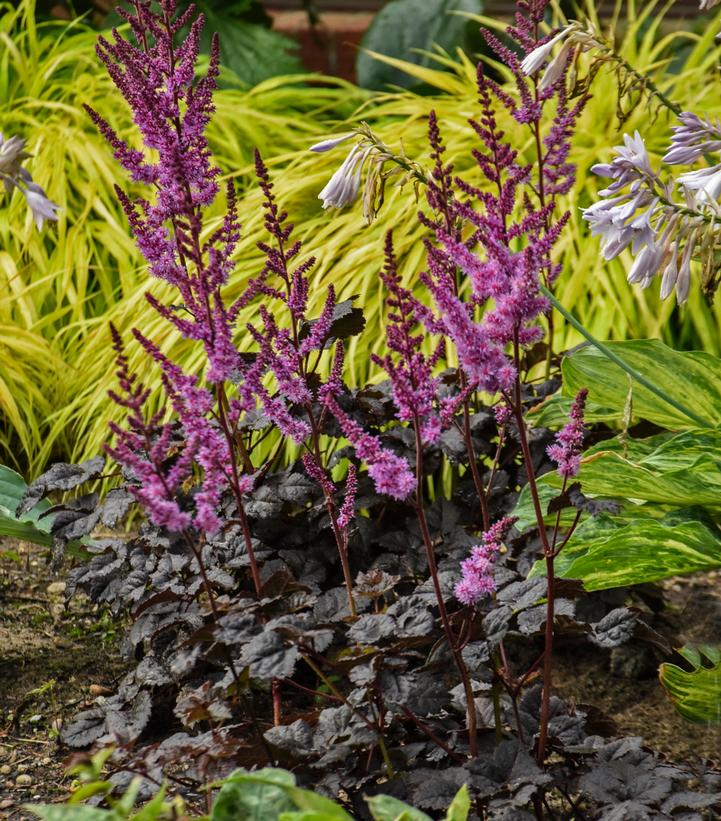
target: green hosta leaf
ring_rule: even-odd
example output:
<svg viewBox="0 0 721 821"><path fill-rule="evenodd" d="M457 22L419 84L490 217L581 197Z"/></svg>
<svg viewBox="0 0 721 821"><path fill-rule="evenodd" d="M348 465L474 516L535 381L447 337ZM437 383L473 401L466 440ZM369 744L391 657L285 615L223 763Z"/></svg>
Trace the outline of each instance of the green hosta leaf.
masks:
<svg viewBox="0 0 721 821"><path fill-rule="evenodd" d="M376 795L366 798L372 817L376 821L431 821L430 817L421 811L414 808L395 798L385 795Z"/></svg>
<svg viewBox="0 0 721 821"><path fill-rule="evenodd" d="M286 812L282 813L277 817L277 821L329 821L330 818L335 818L335 816L329 816L325 813L311 810L302 811Z"/></svg>
<svg viewBox="0 0 721 821"><path fill-rule="evenodd" d="M481 0L392 0L377 13L361 44L364 49L426 66L432 62L427 54L419 54L416 50L430 51L435 44L449 52L465 45L468 21L465 17L451 13L455 11L480 14L483 6ZM414 85L417 81L398 68L381 62L371 55L361 51L358 56L356 66L358 81L362 87L381 90L389 85L406 86Z"/></svg>
<svg viewBox="0 0 721 821"><path fill-rule="evenodd" d="M685 432L659 445L658 449L648 454L631 443L625 456L622 448L601 450L584 457L579 479L586 495L632 499L679 506L700 505L721 508L721 450L718 436L697 436L695 432ZM702 439L708 443L708 450L704 450Z"/></svg>
<svg viewBox="0 0 721 821"><path fill-rule="evenodd" d="M44 501L34 506L31 510L19 517L14 514L22 498L27 486L22 476L9 468L0 464L0 536L6 536L46 546L52 545L52 538L49 533L52 517L46 517L40 518L42 513L50 507L49 503Z"/></svg>
<svg viewBox="0 0 721 821"><path fill-rule="evenodd" d="M286 789L295 787L295 779L292 774L282 770L271 768L266 768L253 773L242 770L235 771L225 780L213 805L210 817L211 821L270 821L274 821L282 813L294 811L296 807Z"/></svg>
<svg viewBox="0 0 721 821"><path fill-rule="evenodd" d="M259 4L245 1L227 3L222 0L194 0L195 7L205 18L205 25L201 37L201 47L204 53L209 53L212 33L220 34L221 65L231 71L247 85L254 86L272 77L303 72L303 67L296 53L298 49L297 43L291 39L266 27L262 21L268 20ZM107 17L106 25L119 25L122 21L115 12ZM188 7L189 2L183 2L178 5L181 10Z"/></svg>
<svg viewBox="0 0 721 821"><path fill-rule="evenodd" d="M573 397L567 397L558 393L551 396L528 412L527 419L534 427L544 427L554 429L563 427L568 422L569 414L573 401ZM623 413L623 409L612 409L603 407L587 400L584 412L584 420L589 423L603 423L612 424L620 419Z"/></svg>
<svg viewBox="0 0 721 821"><path fill-rule="evenodd" d="M320 819L321 817L327 821L353 821L352 817L338 804L331 800L323 796L313 792L295 787L287 787L286 791L288 795L294 803L304 814L311 813Z"/></svg>
<svg viewBox="0 0 721 821"><path fill-rule="evenodd" d="M246 770L237 770L226 779L210 786L222 786L213 806L209 821L281 821L354 821L341 806L329 799L315 793L295 786L295 777L287 771L273 768L266 768L249 774Z"/></svg>
<svg viewBox="0 0 721 821"><path fill-rule="evenodd" d="M665 663L660 666L659 675L661 683L668 693L679 713L690 721L707 724L721 722L721 647L701 646L697 648L684 646L679 652L692 667L690 672L673 664Z"/></svg>
<svg viewBox="0 0 721 821"><path fill-rule="evenodd" d="M611 350L670 396L680 402L711 425L721 425L721 358L702 352L678 352L656 340L633 340L606 343ZM629 376L617 365L592 346L585 346L563 360L564 394L574 395L583 387L589 388L589 399L598 406L616 409L618 418L622 417L629 388ZM640 385L633 385L633 415L673 430L688 428L694 424L687 416Z"/></svg>
<svg viewBox="0 0 721 821"><path fill-rule="evenodd" d="M205 33L217 31L221 33L221 62L247 84L253 86L275 76L299 73L304 69L294 52L298 47L293 41L281 34L259 25L239 20L218 10L203 10L207 17Z"/></svg>
<svg viewBox="0 0 721 821"><path fill-rule="evenodd" d="M657 519L650 518L648 510L636 517L632 511L630 520L604 514L581 524L555 561L557 576L582 580L586 589L595 590L626 586L656 581L678 575L721 567L721 532L710 518L697 509L675 511ZM544 575L545 562L537 561L530 575Z"/></svg>
<svg viewBox="0 0 721 821"><path fill-rule="evenodd" d="M470 810L470 797L467 785L464 784L458 792L449 806L444 821L466 821Z"/></svg>

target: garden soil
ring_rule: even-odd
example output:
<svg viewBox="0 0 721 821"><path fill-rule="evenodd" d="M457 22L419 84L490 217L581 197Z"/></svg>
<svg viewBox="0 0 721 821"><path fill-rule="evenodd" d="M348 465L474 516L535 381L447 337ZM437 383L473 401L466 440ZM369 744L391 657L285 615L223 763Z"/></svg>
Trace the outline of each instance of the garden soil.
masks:
<svg viewBox="0 0 721 821"><path fill-rule="evenodd" d="M19 821L36 817L22 810L22 804L59 801L68 795L73 779L64 773L70 752L59 745L56 737L62 722L91 702L95 695L111 692L125 671L116 649L122 627L80 597L65 605L63 577L51 573L41 550L31 546L5 542L0 545L0 819ZM721 767L721 728L692 725L675 714L655 675L658 657L638 646L614 655L602 651L560 647L556 663L555 685L559 694L575 705L592 704L614 720L620 734L642 736L648 745L675 761L697 768L702 762ZM654 627L674 642L718 643L721 636L721 573L672 579L664 585L664 608L655 616Z"/></svg>

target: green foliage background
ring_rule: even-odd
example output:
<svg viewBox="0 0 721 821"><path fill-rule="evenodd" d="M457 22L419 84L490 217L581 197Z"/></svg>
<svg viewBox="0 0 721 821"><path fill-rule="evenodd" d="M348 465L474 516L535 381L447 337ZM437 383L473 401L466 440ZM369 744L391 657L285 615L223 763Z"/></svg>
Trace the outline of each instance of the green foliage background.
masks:
<svg viewBox="0 0 721 821"><path fill-rule="evenodd" d="M126 336L135 324L191 368L200 368L200 358L156 317L143 298L146 289L165 297L162 283L149 282L111 188L114 182L128 187L108 149L80 107L84 101L97 108L123 136L138 144L126 111L92 50L97 34L77 24L34 24L33 0L22 0L18 8L0 4L0 131L27 136L34 157L27 164L34 177L63 208L58 222L37 233L19 193L4 203L0 229L0 459L33 476L51 459L80 459L97 453L106 439L108 419L119 416L105 394L114 381L113 355L109 345L108 322L113 321ZM318 156L306 150L318 138L365 119L388 145L427 165L426 125L428 112L435 108L458 172L472 178L473 133L465 121L476 113L474 62L463 55L435 51L434 67L388 61L410 74L429 91L423 96L404 91L371 95L341 81L296 75L269 80L247 90L227 72L217 98L217 113L209 137L219 165L239 185L244 233L228 294L232 300L259 267L260 195L252 183L252 147L258 146L271 167L281 201L292 216L307 253L317 256L315 305L321 304L326 284L333 282L341 299L356 295L366 314L367 330L353 341L348 359L353 383L359 384L376 377L367 352L382 348L382 295L377 276L382 258L382 236L393 226L403 277L412 285L423 266L422 230L414 216L419 206L410 189L388 191L384 208L373 226L364 226L359 205L336 214L323 213L316 195L344 157L343 148ZM574 149L579 171L577 187L568 202L572 217L561 248L564 270L558 288L559 297L599 338L660 337L671 345L721 353L718 307L709 307L696 290L684 310L627 285L628 254L607 264L580 217L580 209L594 200L600 183L588 170L619 142L616 77L604 67L594 82L593 99L582 117ZM699 33L661 29L658 3L624 3L617 49L632 66L651 75L667 94L687 110L701 103L710 116L721 112L721 101L706 95L709 79L718 66L719 52L713 37L721 25L721 14ZM640 129L655 157L664 152L672 119L666 110L640 103L630 107L624 130ZM580 341L574 331L559 326L553 343L559 351ZM130 347L131 362L149 382L158 384L139 351ZM508 121L522 150L530 149L529 135ZM499 22L475 16L472 21L494 27ZM243 348L248 342L241 330L237 343Z"/></svg>

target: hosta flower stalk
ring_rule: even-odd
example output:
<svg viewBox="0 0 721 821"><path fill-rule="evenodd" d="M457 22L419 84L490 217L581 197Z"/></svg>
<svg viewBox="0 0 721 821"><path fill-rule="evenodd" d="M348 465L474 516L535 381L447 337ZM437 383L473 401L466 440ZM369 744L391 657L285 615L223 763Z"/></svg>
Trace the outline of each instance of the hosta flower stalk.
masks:
<svg viewBox="0 0 721 821"><path fill-rule="evenodd" d="M633 136L624 135L624 145L614 148L615 157L609 162L592 166L594 173L612 180L609 186L599 192L602 198L582 212L593 234L601 237L604 256L612 260L628 247L636 257L628 272L628 281L647 288L657 276L661 277L661 296L665 299L675 290L679 303L687 301L691 285L691 264L694 259L708 260L715 251L716 243L715 223L721 213L721 162L664 179L652 164L642 137L637 130ZM706 161L721 150L718 128L712 121L704 121L692 114L682 113L679 117L680 125L674 127L671 142L663 160L671 166L692 163L703 157ZM702 285L710 293L718 285L714 266L707 266Z"/></svg>

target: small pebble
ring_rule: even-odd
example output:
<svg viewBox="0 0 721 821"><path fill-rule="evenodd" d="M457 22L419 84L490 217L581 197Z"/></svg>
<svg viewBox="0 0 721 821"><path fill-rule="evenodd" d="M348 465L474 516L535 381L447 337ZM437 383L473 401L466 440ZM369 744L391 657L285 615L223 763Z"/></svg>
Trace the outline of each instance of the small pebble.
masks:
<svg viewBox="0 0 721 821"><path fill-rule="evenodd" d="M66 588L66 582L61 581L50 583L46 589L47 595L53 596L64 595Z"/></svg>
<svg viewBox="0 0 721 821"><path fill-rule="evenodd" d="M45 766L49 765L52 763L52 759L49 757L45 757L40 760L40 765Z"/></svg>
<svg viewBox="0 0 721 821"><path fill-rule="evenodd" d="M17 766L16 771L19 773L26 773L29 768L27 764L21 764Z"/></svg>
<svg viewBox="0 0 721 821"><path fill-rule="evenodd" d="M19 787L24 787L32 785L32 776L26 773L24 773L17 776L15 780L15 784Z"/></svg>
<svg viewBox="0 0 721 821"><path fill-rule="evenodd" d="M11 773L12 769L9 765L5 764L5 765L0 766L0 774L3 775L7 775Z"/></svg>
<svg viewBox="0 0 721 821"><path fill-rule="evenodd" d="M0 801L0 810L5 810L9 809L14 805L14 801L11 799L7 799Z"/></svg>
<svg viewBox="0 0 721 821"><path fill-rule="evenodd" d="M113 690L98 684L91 684L89 687L89 692L91 696L110 695L113 693Z"/></svg>

